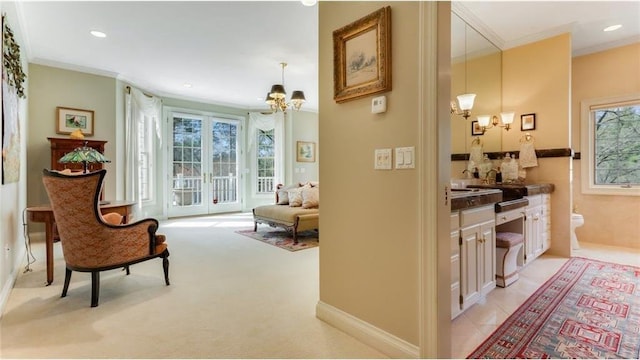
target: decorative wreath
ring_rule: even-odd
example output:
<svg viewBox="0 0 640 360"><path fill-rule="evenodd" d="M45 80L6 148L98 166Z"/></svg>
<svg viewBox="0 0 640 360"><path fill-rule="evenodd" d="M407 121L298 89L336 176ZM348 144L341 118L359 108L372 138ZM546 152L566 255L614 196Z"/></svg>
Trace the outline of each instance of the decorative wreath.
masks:
<svg viewBox="0 0 640 360"><path fill-rule="evenodd" d="M12 30L10 28L6 23L5 20L6 15L2 14L2 21L3 45L3 63L8 75L8 84L16 88L17 95L22 98L26 98L23 84L27 75L23 72L21 64L20 49L19 45L15 42Z"/></svg>

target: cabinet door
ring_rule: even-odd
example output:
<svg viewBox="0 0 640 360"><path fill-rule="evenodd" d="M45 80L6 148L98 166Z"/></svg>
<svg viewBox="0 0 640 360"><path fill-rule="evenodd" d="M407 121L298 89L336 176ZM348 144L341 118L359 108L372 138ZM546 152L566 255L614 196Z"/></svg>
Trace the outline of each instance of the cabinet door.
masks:
<svg viewBox="0 0 640 360"><path fill-rule="evenodd" d="M526 209L525 222L525 232L524 255L524 264L527 264L534 260L535 256L535 238L537 233L534 229L534 221L535 209L531 208Z"/></svg>
<svg viewBox="0 0 640 360"><path fill-rule="evenodd" d="M540 232L542 240L542 251L543 253L550 248L551 236L551 230L550 226L551 220L551 213L550 194L542 194L541 217L541 232Z"/></svg>
<svg viewBox="0 0 640 360"><path fill-rule="evenodd" d="M458 229L451 232L450 245L451 243L451 317L452 319L459 315L462 311L460 300L460 244L459 246L460 233Z"/></svg>
<svg viewBox="0 0 640 360"><path fill-rule="evenodd" d="M482 295L485 295L495 288L496 284L495 278L496 270L496 264L495 257L496 253L495 238L495 221L490 221L480 225L480 234L478 250L478 266L477 270L478 282L480 286L480 291Z"/></svg>
<svg viewBox="0 0 640 360"><path fill-rule="evenodd" d="M468 308L476 302L477 302L480 296L480 287L478 283L477 271L478 267L478 250L480 234L480 226L477 225L461 229L462 240L461 251L461 293L463 300L463 310Z"/></svg>
<svg viewBox="0 0 640 360"><path fill-rule="evenodd" d="M531 248L531 255L528 261L533 260L542 254L543 250L542 231L542 225L541 206L536 206L530 209L531 223L531 242L530 240Z"/></svg>

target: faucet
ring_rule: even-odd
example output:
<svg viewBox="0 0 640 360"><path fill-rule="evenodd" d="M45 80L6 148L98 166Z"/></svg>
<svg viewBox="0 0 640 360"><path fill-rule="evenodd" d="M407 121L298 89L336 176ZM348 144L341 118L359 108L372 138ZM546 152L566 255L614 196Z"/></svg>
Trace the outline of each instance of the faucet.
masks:
<svg viewBox="0 0 640 360"><path fill-rule="evenodd" d="M495 179L495 175L497 174L497 170L495 169L489 169L491 170L487 171L485 178L482 183L489 184L492 182L490 176L491 172L495 173L493 179ZM494 181L493 181L494 183L496 182Z"/></svg>
<svg viewBox="0 0 640 360"><path fill-rule="evenodd" d="M464 175L467 174L466 176L469 180L472 177L471 172L469 169L466 169L462 171L463 176Z"/></svg>

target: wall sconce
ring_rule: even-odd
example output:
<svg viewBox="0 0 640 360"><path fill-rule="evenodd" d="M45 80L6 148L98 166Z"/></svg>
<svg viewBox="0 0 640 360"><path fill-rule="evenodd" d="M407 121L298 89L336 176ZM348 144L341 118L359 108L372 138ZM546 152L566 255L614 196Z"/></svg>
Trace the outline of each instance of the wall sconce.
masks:
<svg viewBox="0 0 640 360"><path fill-rule="evenodd" d="M458 95L457 98L459 106L457 105L455 101L451 101L450 105L451 109L451 114L462 115L466 120L470 115L470 111L473 107L474 101L477 94L468 93L470 94L466 94Z"/></svg>
<svg viewBox="0 0 640 360"><path fill-rule="evenodd" d="M500 125L500 121L498 117L494 115L495 116L487 115L479 115L477 119L478 119L478 124L482 129L483 134L487 130L499 126L505 128L506 131L510 131L510 127L514 120L514 112L504 112L500 113L501 119L503 125Z"/></svg>

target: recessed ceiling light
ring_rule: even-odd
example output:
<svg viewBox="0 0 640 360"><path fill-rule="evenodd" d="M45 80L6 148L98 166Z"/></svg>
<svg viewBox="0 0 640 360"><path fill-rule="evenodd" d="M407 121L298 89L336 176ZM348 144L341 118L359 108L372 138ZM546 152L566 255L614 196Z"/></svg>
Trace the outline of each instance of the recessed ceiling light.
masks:
<svg viewBox="0 0 640 360"><path fill-rule="evenodd" d="M185 83L184 82L183 87L187 88L191 88L192 86L193 85L189 83Z"/></svg>
<svg viewBox="0 0 640 360"><path fill-rule="evenodd" d="M95 30L90 31L90 33L95 37L101 38L105 38L107 35L103 32Z"/></svg>
<svg viewBox="0 0 640 360"><path fill-rule="evenodd" d="M302 4L306 6L313 6L318 2L315 0L301 0Z"/></svg>
<svg viewBox="0 0 640 360"><path fill-rule="evenodd" d="M603 29L603 31L608 32L617 30L621 28L623 26L619 24L618 24L616 25L609 26Z"/></svg>

